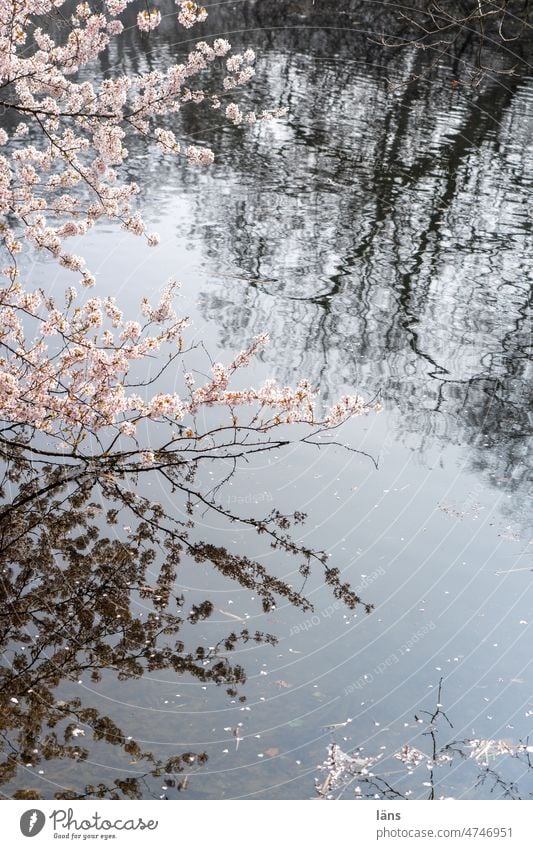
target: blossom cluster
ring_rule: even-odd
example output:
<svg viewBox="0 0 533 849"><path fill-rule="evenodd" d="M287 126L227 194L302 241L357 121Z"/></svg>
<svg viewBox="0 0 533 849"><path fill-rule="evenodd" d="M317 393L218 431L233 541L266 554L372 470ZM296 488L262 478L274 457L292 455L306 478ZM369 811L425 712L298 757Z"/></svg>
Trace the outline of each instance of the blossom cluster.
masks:
<svg viewBox="0 0 533 849"><path fill-rule="evenodd" d="M96 86L86 79L79 81L76 73L98 57L123 30L120 15L141 0L112 0L80 2L69 17L69 0L0 0L0 105L4 114L17 116L15 130L0 129L0 245L7 255L7 261L0 263L0 274L13 283L18 281L17 255L27 244L54 257L61 265L80 275L81 283L91 286L95 279L82 258L74 256L65 248L65 240L86 233L100 218L119 220L127 230L145 237L149 245L157 245L157 234L148 234L141 214L133 208L140 188L135 181L124 179L121 167L128 156L128 136L137 132L162 153L183 156L193 166L211 165L215 156L209 148L180 143L165 123L187 104L205 104L219 110L225 93L251 80L255 56L252 50L234 54L227 39L217 37L212 44L200 40L181 62L132 77L123 75L108 78ZM206 19L207 11L196 3L176 1L180 23L188 28ZM161 22L161 11L143 4L137 15L137 28L146 33L156 29ZM222 64L225 74L220 92L207 92L199 80L215 62ZM251 112L243 119L248 123L269 119L281 113L264 111L257 116ZM241 123L239 107L233 103L226 112L231 123Z"/></svg>
<svg viewBox="0 0 533 849"><path fill-rule="evenodd" d="M174 424L188 418L192 422L201 408L223 405L233 411L238 407L253 407L255 424L260 430L283 423L300 422L333 426L353 415L364 412L364 404L359 397L346 397L321 419L315 413L317 390L303 379L293 388L268 380L258 389L233 390L229 384L236 371L247 366L268 340L264 333L226 365L214 363L210 378L198 387L191 373L186 375L183 393L138 394L137 384L128 382L132 364L161 350L170 343L178 353L184 349L183 332L189 322L176 314L173 304L176 284L170 280L156 306L144 298L141 308L145 324L125 319L114 298L89 298L77 306L79 295L73 286L67 290L65 304L60 308L41 292L28 293L18 283L0 291L0 416L3 421L30 427L61 438L77 448L88 435L111 428L111 432L135 439L139 424L146 419ZM27 332L28 322L37 325L38 331L32 339Z"/></svg>
<svg viewBox="0 0 533 849"><path fill-rule="evenodd" d="M0 245L8 258L0 267L4 283L0 290L0 421L7 422L12 433L29 429L61 438L75 450L87 439L110 429L112 438L138 439L139 424L147 419L175 425L189 418L188 434L200 409L222 405L229 409L236 424L235 407L253 407L252 419L257 429L293 422L317 423L315 388L302 379L294 389L269 380L260 389L233 389L231 377L259 351L267 337L259 337L228 365L214 364L210 378L197 387L191 374L185 376L184 393L154 393L150 380L143 387L132 378L133 364L164 351L167 365L182 353L186 319L177 315L173 305L175 284L168 284L158 304L142 301L142 322L125 319L113 298L81 297L78 285L67 288L64 303L58 304L42 291L33 291L21 279L17 257L27 248L44 252L77 277L77 284L91 288L96 280L82 257L66 249L67 239L82 236L102 217L120 222L123 228L157 246L159 236L148 232L141 214L134 205L139 185L124 180L122 167L128 155L128 134L137 133L148 139L160 153L184 156L192 165L209 165L215 157L210 149L180 142L164 122L188 104L205 103L220 110L223 98L253 77L254 51L232 52L230 42L218 37L210 44L200 40L182 62L132 77L111 75L96 86L77 72L96 59L124 29L119 17L139 0L87 0L72 7L69 0L0 0L0 105L18 121L10 133L0 128ZM330 428L365 409L361 398L348 395L333 406L321 423ZM233 101L224 110L233 125L250 124L282 114L283 110L244 113ZM186 28L203 21L208 13L194 2L177 0L179 22ZM196 82L216 61L224 67L221 91L209 94ZM135 18L140 31L147 34L159 26L162 13L143 4ZM149 466L153 454L144 450L143 461Z"/></svg>

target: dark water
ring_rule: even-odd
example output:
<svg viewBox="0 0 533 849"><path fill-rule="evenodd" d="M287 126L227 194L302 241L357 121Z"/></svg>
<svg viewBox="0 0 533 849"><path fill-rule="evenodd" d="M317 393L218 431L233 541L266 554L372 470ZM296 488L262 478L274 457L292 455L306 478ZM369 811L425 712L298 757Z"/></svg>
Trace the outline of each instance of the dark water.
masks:
<svg viewBox="0 0 533 849"><path fill-rule="evenodd" d="M310 798L330 742L383 759L377 773L416 799L429 795L425 762L412 778L392 755L407 744L428 751L415 715L435 709L438 684L443 678L441 700L453 726L439 724L440 742L492 739L516 746L531 733L533 712L530 434L531 430L531 143L533 87L525 72L512 77L487 74L478 87L468 85L468 53L424 75L424 58L409 50L391 54L364 40L359 27L334 34L316 23L307 4L269 23L253 3L212 11L210 31L249 30L228 36L235 46L251 42L258 52L257 77L244 96L249 103L290 107L285 119L244 132L206 115L183 116L186 137L211 144L218 158L214 167L199 173L135 148L128 167L144 174L144 215L163 238L156 252L115 228L101 228L77 248L99 272L97 289L129 305L133 319L142 295L157 291L171 274L182 280L182 305L213 357L227 360L257 333L268 330L271 343L248 373L257 383L268 375L289 383L304 374L320 387L325 402L347 390L381 398L383 412L353 421L342 430L342 441L377 460L333 446L318 449L300 445L250 464L232 479L223 496L226 505L248 516L272 509L306 511L309 522L296 532L302 542L327 550L344 575L376 609L371 615L346 611L316 575L306 587L315 611L303 614L284 601L267 617L248 591L200 566L184 563L178 574L179 591L212 599L216 612L199 627L209 646L239 620L277 635L279 644L241 646L233 656L248 675L237 696L166 670L119 682L110 670L95 684L87 674L57 690L95 705L158 757L203 751L208 762L193 766L181 795L193 798ZM135 760L87 731L83 743L90 751L82 766L52 756L35 767L19 768L3 789L8 795L28 786L46 797L145 773ZM512 782L521 797L533 793L533 779L525 761L491 755L484 770L471 757L444 765L433 779L437 795L471 798L505 795ZM297 580L295 568L259 539L207 518L199 521L203 536L250 553L287 579ZM129 41L123 53L107 57L111 68L130 72L164 65L183 47L170 25L149 53L146 41ZM164 776L141 779L139 795L173 798L180 793ZM60 287L65 278L50 268L50 287ZM152 495L169 499L155 480Z"/></svg>

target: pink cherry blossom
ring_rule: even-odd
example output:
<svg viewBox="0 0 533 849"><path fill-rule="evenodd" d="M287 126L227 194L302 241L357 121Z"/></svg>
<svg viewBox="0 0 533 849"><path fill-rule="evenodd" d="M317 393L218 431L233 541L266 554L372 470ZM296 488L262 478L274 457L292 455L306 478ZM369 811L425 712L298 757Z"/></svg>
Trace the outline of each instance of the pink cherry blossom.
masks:
<svg viewBox="0 0 533 849"><path fill-rule="evenodd" d="M185 357L187 318L176 311L177 283L169 281L155 304L146 298L139 306L140 321L125 316L113 297L91 297L87 292L97 281L82 256L68 249L69 239L80 239L105 218L156 247L160 236L149 231L137 203L140 187L125 174L129 133L138 133L152 148L152 155L183 156L193 166L210 166L215 159L212 149L182 142L167 125L187 103L188 110L205 101L217 110L224 104L225 117L235 125L271 120L285 113L283 109L243 112L236 101L227 104L226 95L253 78L255 55L251 49L233 55L228 40L199 41L181 62L133 76L111 76L97 85L86 78L91 65L124 30L120 17L130 6L137 8L137 28L146 33L159 27L162 12L136 0L105 0L96 8L84 1L73 8L66 0L0 0L0 100L4 110L14 115L13 131L0 130L0 244L5 255L0 267L0 419L16 433L40 432L55 437L78 451L95 437L101 441L135 440L146 468L156 463L159 449L140 446L140 425L148 420L184 432L183 438L203 440L198 418L210 408L236 428L238 407L260 433L279 425L300 422L330 428L369 409L358 396L344 396L325 413L318 413L318 389L302 378L293 388L268 380L260 388L235 389L234 373L247 367L268 339L262 334L228 363L214 363L208 376L200 379L182 368L176 370L177 385L172 392L157 390L157 375L177 366L177 358ZM24 278L18 257L37 250L66 270L83 289L69 284L57 302L44 291L34 291ZM187 29L206 20L207 10L194 2L178 0L178 21ZM207 71L216 63L224 69L222 86L207 86ZM156 378L140 381L138 374L155 368ZM59 14L62 27L52 25Z"/></svg>
<svg viewBox="0 0 533 849"><path fill-rule="evenodd" d="M157 28L161 21L161 13L155 9L149 11L145 9L138 13L137 20L137 26L141 31L148 32Z"/></svg>

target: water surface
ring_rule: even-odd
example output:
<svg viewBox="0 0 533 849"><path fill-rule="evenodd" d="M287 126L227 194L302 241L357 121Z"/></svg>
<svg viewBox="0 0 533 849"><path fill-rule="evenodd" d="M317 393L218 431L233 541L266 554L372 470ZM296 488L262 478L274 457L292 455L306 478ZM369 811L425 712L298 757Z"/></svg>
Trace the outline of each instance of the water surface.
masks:
<svg viewBox="0 0 533 849"><path fill-rule="evenodd" d="M441 739L504 739L515 745L529 737L533 710L531 544L531 488L528 459L531 430L531 80L526 76L486 78L481 86L452 85L458 69L444 63L430 78L408 82L416 54L359 56L347 33L339 43L318 27L309 38L255 20L253 3L243 19L251 33L237 33L232 42L253 42L259 54L256 80L244 97L251 103L290 108L286 118L245 132L206 115L182 116L185 136L213 145L217 164L201 174L135 147L127 168L142 173L145 216L163 239L155 252L116 228L103 226L85 239L82 251L98 274L97 292L115 294L135 318L140 298L157 291L171 274L182 282L181 307L193 320L193 337L204 341L214 359L228 360L256 334L267 330L271 341L246 378L257 383L269 375L289 384L304 374L320 387L325 403L347 390L381 398L383 412L352 421L342 430L342 441L375 459L331 445L319 449L303 445L273 453L239 471L224 490L223 503L247 516L273 509L306 511L309 521L295 533L309 544L327 550L344 575L376 609L371 615L349 613L315 575L305 587L315 611L302 614L283 601L268 617L246 590L195 564L181 565L178 589L212 599L216 613L202 625L202 640L209 646L238 618L279 638L277 646L244 645L234 656L248 676L237 697L167 671L120 682L109 671L97 685L84 675L77 685L82 699L99 706L142 745L163 755L205 751L208 763L192 769L183 794L193 798L308 798L330 742L383 757L381 772L390 783L420 799L429 793L423 777L411 778L391 755L406 745L422 746L415 714L435 708L437 686L454 730L444 725ZM84 741L92 750L82 768L50 759L40 775L18 772L6 792L30 785L45 797L141 772L112 746ZM298 581L296 568L259 538L207 518L199 524L204 537L251 553L276 573ZM436 778L436 794L466 798L506 795L468 760L456 760ZM132 38L121 53L107 57L112 71L164 66L182 47L170 25L151 52L145 41ZM532 777L524 764L502 759L490 763L518 784L522 797L533 792ZM142 795L174 799L177 787L150 777L142 782ZM58 291L65 279L47 264L45 270ZM156 480L152 495L169 498Z"/></svg>

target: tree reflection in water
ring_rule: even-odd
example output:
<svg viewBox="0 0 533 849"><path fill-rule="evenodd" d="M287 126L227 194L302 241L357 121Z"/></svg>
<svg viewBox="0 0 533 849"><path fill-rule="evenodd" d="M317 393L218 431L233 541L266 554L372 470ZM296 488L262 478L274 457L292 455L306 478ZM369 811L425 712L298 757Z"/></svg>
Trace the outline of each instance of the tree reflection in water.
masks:
<svg viewBox="0 0 533 849"><path fill-rule="evenodd" d="M76 764L89 761L94 743L109 744L121 752L114 760L125 773L110 784L85 784L74 772L73 787L59 785L65 774L56 777L57 798L140 798L152 793L148 779L163 776L168 786L184 787L177 775L197 768L207 761L206 753L186 751L163 759L134 741L110 716L71 691L85 673L94 684L111 673L119 682L163 669L195 681L225 686L229 695L244 701L237 688L245 682L245 670L228 657L238 646L250 642L275 644L273 634L236 627L209 648L194 639L194 626L211 616L215 606L208 598L194 602L176 591L177 569L185 559L207 564L256 595L267 613L279 597L307 611L312 607L305 595L283 580L271 575L259 562L194 537L194 503L200 499L202 508L223 512L225 520L240 522L269 538L271 547L300 558L303 585L313 560L323 564L325 580L336 596L353 608L361 601L326 562L326 555L294 542L288 533L292 524L303 521L302 513L287 518L274 510L264 519L241 518L195 488L194 473L189 465L165 469L175 494L187 494L187 510L182 521L136 491L136 473L115 467L44 466L37 475L33 462L9 448L1 495L16 494L0 513L1 601L1 648L4 662L0 672L1 749L0 782L14 798L40 798L41 792L29 776L39 772L45 762L71 759Z"/></svg>
<svg viewBox="0 0 533 849"><path fill-rule="evenodd" d="M527 495L526 447L528 419L531 294L524 260L530 236L523 215L528 158L526 113L529 91L520 71L510 79L487 77L475 92L454 83L473 67L476 47L458 40L449 62L441 65L428 85L417 79L390 94L390 80L424 76L424 54L387 53L364 34L376 27L373 3L342 3L343 29L327 29L327 5L301 2L242 5L243 27L258 35L269 101L291 109L279 137L238 144L239 129L223 130L183 115L190 138L208 138L220 152L219 168L199 196L193 231L205 240L206 272L216 281L203 292L202 313L216 324L227 349L267 328L274 342L267 354L280 377L303 368L325 390L356 384L371 396L379 385L386 405L396 413L405 439L414 436L419 454L434 437L471 447L471 465L491 481L502 479L517 498L508 508L519 515ZM2 497L12 505L0 512L2 635L0 788L16 798L39 798L43 788L35 775L46 763L63 764L56 774L58 797L140 798L154 794L154 780L163 778L165 787L185 788L188 774L206 762L204 751L186 751L162 759L118 725L75 684L83 676L137 679L156 670L226 687L232 698L240 699L246 671L229 658L241 642L274 643L274 635L235 627L210 649L194 636L194 627L212 615L213 601L187 598L176 591L177 568L187 560L205 562L259 596L268 611L278 596L306 609L306 597L250 559L195 537L193 513L179 522L140 494L133 479L114 468L38 467L9 450ZM337 783L320 785L326 796L360 789L360 796L442 795L441 776L460 759L477 771L475 778L496 795L517 798L528 794L494 765L495 756L525 772L531 768L527 742L464 740L440 743L449 721L439 706L417 725L422 735L389 759L331 748L329 765ZM125 73L156 66L176 50L172 29L159 41L135 40L117 56L102 55ZM271 543L300 559L303 583L312 553L288 540L288 526L303 517L270 515ZM92 753L113 746L118 778L109 784L88 781ZM170 468L168 485L185 504L197 502L202 488ZM234 28L234 10L220 5L209 18L214 32ZM333 569L326 574L334 593L351 600ZM168 176L159 162L150 175L155 184ZM185 172L179 185L193 190L198 178ZM218 516L230 523L236 517L213 501ZM265 534L265 521L252 520L247 527ZM325 556L315 553L325 570Z"/></svg>
<svg viewBox="0 0 533 849"><path fill-rule="evenodd" d="M316 793L323 799L358 798L370 798L395 800L412 798L432 800L455 797L476 798L478 788L483 788L483 799L488 795L504 799L529 799L533 794L528 788L531 782L533 746L529 742L498 739L453 738L453 725L442 703L443 678L438 685L436 706L430 710L423 709L414 715L414 724L407 723L413 730L411 740L389 756L382 751L377 755L368 754L361 748L346 753L338 743L331 743L328 749L328 757L320 769L327 774L324 780L316 782ZM454 769L459 761L467 763L469 776L466 780L464 767L459 788L454 782ZM470 787L465 795L465 780L470 781Z"/></svg>
<svg viewBox="0 0 533 849"><path fill-rule="evenodd" d="M202 195L202 211L208 208L210 224L205 226L206 272L213 279L203 292L202 309L206 319L219 321L223 346L267 327L273 343L264 357L282 378L303 367L325 390L335 391L341 381L373 393L379 385L384 406L394 415L400 437L422 457L437 442L470 447L470 468L498 488L503 481L511 497L508 512L520 516L530 492L525 457L530 433L531 290L528 258L531 251L531 230L526 212L529 194L531 85L528 66L519 60L519 41L486 58L487 64L516 62L513 76L486 75L479 87L456 83L476 70L475 32L428 72L432 54L380 50L367 33L378 26L365 16L364 4L347 4L340 32L321 29L321 15L302 2L302 17L283 31L255 5L249 15L268 43L262 71L265 89L290 108L283 130L243 146L236 143L237 130L217 139L225 163L213 178L213 190ZM384 22L382 32L393 34L391 21ZM219 180L233 188L225 193Z"/></svg>

